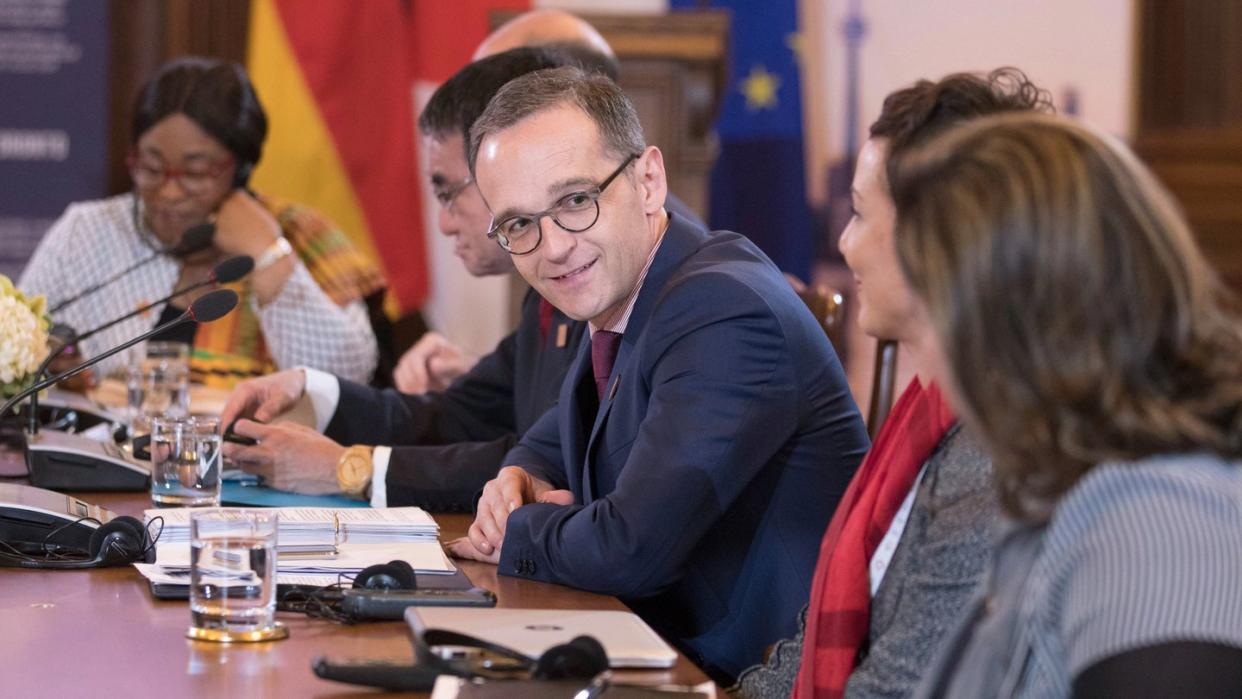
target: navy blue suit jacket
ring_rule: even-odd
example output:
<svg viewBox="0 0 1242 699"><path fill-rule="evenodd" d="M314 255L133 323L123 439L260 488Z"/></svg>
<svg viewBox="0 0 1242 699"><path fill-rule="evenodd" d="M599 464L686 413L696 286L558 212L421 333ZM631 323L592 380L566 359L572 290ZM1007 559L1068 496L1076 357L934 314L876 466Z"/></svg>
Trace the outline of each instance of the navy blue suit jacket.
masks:
<svg viewBox="0 0 1242 699"><path fill-rule="evenodd" d="M500 572L616 595L717 679L725 682L760 659L764 647L793 633L799 609L807 603L821 537L869 442L839 362L820 327L771 261L746 238L731 232L708 233L673 216L627 324L605 398L598 407L587 342L570 368L555 408L538 421L504 460L575 494L576 505L529 504L509 516L500 561Z"/></svg>
<svg viewBox="0 0 1242 699"><path fill-rule="evenodd" d="M325 433L342 444L393 445L385 484L389 506L416 505L432 511L471 511L478 491L498 472L504 455L525 431L556 402L559 387L584 338L587 324L570 319L554 309L547 338L540 333L540 297L532 291L524 299L519 327L500 342L496 349L442 392L409 395L340 380L340 401Z"/></svg>

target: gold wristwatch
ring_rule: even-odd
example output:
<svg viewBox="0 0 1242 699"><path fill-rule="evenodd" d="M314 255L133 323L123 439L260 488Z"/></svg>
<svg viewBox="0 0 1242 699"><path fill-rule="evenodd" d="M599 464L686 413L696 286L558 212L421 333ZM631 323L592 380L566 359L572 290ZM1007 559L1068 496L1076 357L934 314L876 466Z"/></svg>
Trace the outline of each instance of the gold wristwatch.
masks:
<svg viewBox="0 0 1242 699"><path fill-rule="evenodd" d="M373 453L374 447L365 445L355 445L347 448L337 462L336 469L338 484L342 492L353 497L363 496L372 479L373 471Z"/></svg>

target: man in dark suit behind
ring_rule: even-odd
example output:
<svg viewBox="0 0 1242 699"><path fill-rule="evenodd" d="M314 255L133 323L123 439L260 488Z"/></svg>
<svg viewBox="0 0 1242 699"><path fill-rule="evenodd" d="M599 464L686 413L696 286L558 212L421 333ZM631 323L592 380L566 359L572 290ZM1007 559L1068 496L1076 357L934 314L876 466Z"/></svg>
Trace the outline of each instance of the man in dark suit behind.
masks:
<svg viewBox="0 0 1242 699"><path fill-rule="evenodd" d="M262 425L242 419L236 431L261 441L256 447L226 446L226 454L277 488L312 493L347 491L349 483L338 479L338 469L354 468L369 474L353 478L375 506L416 505L435 511L470 510L481 486L496 473L502 458L526 429L555 402L561 381L585 334L585 324L571 320L531 291L524 299L518 328L445 390L410 395L391 390L381 391L308 369L295 369L243 383L237 387L223 414L226 424L236 417L255 417L265 422L285 412L305 394L310 398L321 433L292 424ZM466 159L465 134L497 90L511 79L535 70L567 64L587 65L587 54L536 48L519 48L469 64L442 85L431 97L418 122L438 204L440 233L455 239L455 251L472 276L509 274L513 267L509 254L484 235L491 217L470 175Z"/></svg>
<svg viewBox="0 0 1242 699"><path fill-rule="evenodd" d="M498 563L500 573L549 581L618 596L718 680L726 681L760 658L763 648L792 630L796 613L806 602L821 534L869 442L838 360L822 331L771 261L740 234L706 231L665 213L666 181L661 152L645 144L634 108L612 81L568 68L523 75L500 90L471 130L471 170L496 222L489 233L513 254L516 268L539 293L572 318L589 321L591 340L568 370L556 407L537 422L505 458L506 467L486 486L468 537L451 544L454 554Z"/></svg>

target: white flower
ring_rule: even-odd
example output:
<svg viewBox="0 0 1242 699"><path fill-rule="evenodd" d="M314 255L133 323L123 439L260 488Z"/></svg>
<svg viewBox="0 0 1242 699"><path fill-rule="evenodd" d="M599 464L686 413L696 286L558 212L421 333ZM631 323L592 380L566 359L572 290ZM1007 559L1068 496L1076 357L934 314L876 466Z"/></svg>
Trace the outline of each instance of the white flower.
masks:
<svg viewBox="0 0 1242 699"><path fill-rule="evenodd" d="M14 287L7 277L0 275L0 393L8 393L26 380L31 373L35 371L47 352L47 333L48 321L44 314L45 300L41 295L30 300Z"/></svg>

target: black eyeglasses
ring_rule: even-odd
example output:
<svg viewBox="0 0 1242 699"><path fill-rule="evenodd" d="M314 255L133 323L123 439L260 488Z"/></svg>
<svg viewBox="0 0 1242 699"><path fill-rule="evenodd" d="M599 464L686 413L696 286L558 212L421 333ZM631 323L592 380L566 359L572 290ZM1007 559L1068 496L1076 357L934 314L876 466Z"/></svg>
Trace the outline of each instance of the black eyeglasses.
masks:
<svg viewBox="0 0 1242 699"><path fill-rule="evenodd" d="M542 236L540 222L545 216L550 217L563 230L573 233L586 231L596 223L600 213L598 200L602 193L625 168L642 154L636 153L629 156L606 178L597 186L588 190L572 192L558 199L551 208L535 213L514 215L492 225L487 232L487 238L496 239L500 246L512 255L524 255L532 252L541 244Z"/></svg>

